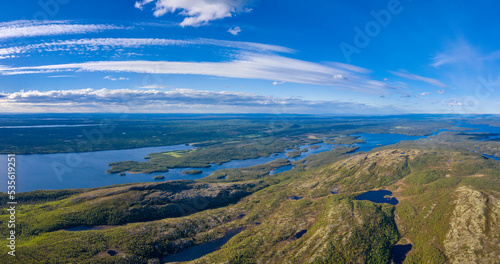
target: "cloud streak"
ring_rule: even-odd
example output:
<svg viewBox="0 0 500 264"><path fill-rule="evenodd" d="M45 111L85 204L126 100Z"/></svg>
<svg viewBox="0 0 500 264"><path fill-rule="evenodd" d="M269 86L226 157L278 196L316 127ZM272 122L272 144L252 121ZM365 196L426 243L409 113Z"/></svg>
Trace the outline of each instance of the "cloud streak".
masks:
<svg viewBox="0 0 500 264"><path fill-rule="evenodd" d="M141 10L147 5L154 2L155 4L153 15L157 17L163 16L167 13L175 13L179 10L178 14L185 17L183 21L179 24L183 27L188 26L197 27L203 25L207 25L212 21L230 17L237 13L244 12L249 12L252 10L246 7L248 0L143 0L135 3L135 7Z"/></svg>
<svg viewBox="0 0 500 264"><path fill-rule="evenodd" d="M4 48L0 48L0 56L7 58L21 54L36 52L74 51L90 51L106 49L127 48L141 48L147 46L199 46L215 46L243 50L263 52L295 53L295 50L277 45L273 45L249 42L231 41L212 39L207 39L203 38L187 40L170 39L148 38L84 38L86 39L67 40L61 41L49 42Z"/></svg>
<svg viewBox="0 0 500 264"><path fill-rule="evenodd" d="M13 38L24 38L42 36L67 35L70 34L80 34L100 32L110 30L124 29L125 27L112 25L92 24L78 24L65 21L45 21L23 20L18 20L16 21L0 23L0 40L3 40Z"/></svg>
<svg viewBox="0 0 500 264"><path fill-rule="evenodd" d="M460 39L448 45L443 51L439 52L436 56L432 58L433 63L430 65L437 68L442 66L457 65L478 66L483 66L484 63L500 60L500 51L495 51L488 53L483 52L479 49L471 45L467 41Z"/></svg>
<svg viewBox="0 0 500 264"><path fill-rule="evenodd" d="M118 81L129 80L129 78L125 77L116 77L110 76L106 76L102 79L104 79L112 81Z"/></svg>
<svg viewBox="0 0 500 264"><path fill-rule="evenodd" d="M23 67L0 67L0 74L5 75L43 73L56 71L105 72L126 72L156 74L184 74L246 79L254 79L274 81L279 80L284 82L323 85L333 86L346 89L372 93L379 93L389 89L395 89L382 82L371 80L365 75L350 71L343 67L336 67L294 59L277 55L246 52L242 52L235 60L224 62L190 62L168 61L103 61ZM340 79L334 76L344 76Z"/></svg>
<svg viewBox="0 0 500 264"><path fill-rule="evenodd" d="M393 71L388 71L392 74L406 79L419 81L427 83L440 88L449 88L449 86L436 79L425 77L410 73L402 70L397 72Z"/></svg>

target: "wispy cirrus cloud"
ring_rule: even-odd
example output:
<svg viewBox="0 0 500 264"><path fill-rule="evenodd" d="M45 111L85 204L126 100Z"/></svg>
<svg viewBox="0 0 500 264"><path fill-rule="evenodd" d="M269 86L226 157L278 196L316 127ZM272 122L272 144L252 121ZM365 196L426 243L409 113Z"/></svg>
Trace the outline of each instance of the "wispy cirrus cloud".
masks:
<svg viewBox="0 0 500 264"><path fill-rule="evenodd" d="M40 43L21 46L17 46L4 48L0 48L0 56L8 57L35 52L78 51L90 51L107 49L126 48L139 48L149 46L197 46L215 46L243 50L263 52L293 53L296 51L286 47L259 43L235 41L230 41L204 38L183 40L175 39L145 38L87 38L80 39L57 41Z"/></svg>
<svg viewBox="0 0 500 264"><path fill-rule="evenodd" d="M54 75L50 76L46 76L49 78L73 78L76 76L72 75Z"/></svg>
<svg viewBox="0 0 500 264"><path fill-rule="evenodd" d="M38 70L26 70L12 71L8 71L2 72L2 75L10 76L13 75L20 75L35 74L54 73L63 72L67 72L67 70L59 69L54 69L40 70L36 69ZM0 71L2 71L2 69L6 69L0 66Z"/></svg>
<svg viewBox="0 0 500 264"><path fill-rule="evenodd" d="M110 30L125 29L125 27L113 25L93 24L80 24L69 21L59 21L37 20L19 20L15 21L0 23L0 40L15 38L45 36L76 34L81 34L99 32Z"/></svg>
<svg viewBox="0 0 500 264"><path fill-rule="evenodd" d="M431 78L417 75L415 74L410 73L404 70L399 70L401 71L389 71L390 73L403 78L411 80L421 81L432 85L441 88L449 88L449 86L436 79Z"/></svg>
<svg viewBox="0 0 500 264"><path fill-rule="evenodd" d="M182 112L212 111L217 112L248 112L249 110L267 113L284 109L291 113L347 113L351 114L362 113L368 110L372 113L387 113L389 109L358 103L334 101L318 101L304 100L299 98L266 96L249 93L225 91L220 92L185 89L176 89L169 91L120 89L116 90L101 89L97 90L88 88L75 90L29 91L23 91L5 94L0 94L0 102L8 109L23 106L26 111L49 108L55 111L67 111L73 109L92 112L109 111L118 107L127 109L132 112Z"/></svg>
<svg viewBox="0 0 500 264"><path fill-rule="evenodd" d="M459 93L450 95L458 95L464 97L475 98L482 103L475 102L475 106L471 106L465 103L462 105L467 106L467 111L475 111L483 107L493 106L493 104L484 104L485 101L495 97L498 85L495 80L500 75L500 50L490 49L472 44L464 38L460 38L448 42L432 59L431 66L443 76L447 78L451 84L458 89ZM497 112L495 109L490 112Z"/></svg>
<svg viewBox="0 0 500 264"><path fill-rule="evenodd" d="M134 6L142 11L145 6L151 3L155 3L153 15L157 17L163 16L167 13L174 13L179 11L179 15L186 17L180 24L182 26L191 26L196 27L209 24L212 21L230 17L237 13L244 12L249 12L252 10L246 7L249 1L247 0L174 0L176 1L168 0L144 0L140 1L137 1Z"/></svg>
<svg viewBox="0 0 500 264"><path fill-rule="evenodd" d="M500 50L489 52L482 52L479 48L475 47L462 38L447 45L445 49L432 58L432 62L431 66L435 67L439 67L447 65L465 65L469 67L479 67L484 66L485 63L492 62L500 59Z"/></svg>
<svg viewBox="0 0 500 264"><path fill-rule="evenodd" d="M347 70L348 66L336 67L284 57L279 55L248 52L241 52L232 61L214 62L192 62L170 61L101 61L78 63L20 67L0 67L0 74L5 75L36 73L44 73L53 71L118 72L127 72L157 74L184 74L246 79L254 79L274 81L279 80L284 82L323 85L333 86L351 90L372 93L381 93L389 89L395 89L386 83L370 79L368 76ZM344 76L338 79L334 76Z"/></svg>

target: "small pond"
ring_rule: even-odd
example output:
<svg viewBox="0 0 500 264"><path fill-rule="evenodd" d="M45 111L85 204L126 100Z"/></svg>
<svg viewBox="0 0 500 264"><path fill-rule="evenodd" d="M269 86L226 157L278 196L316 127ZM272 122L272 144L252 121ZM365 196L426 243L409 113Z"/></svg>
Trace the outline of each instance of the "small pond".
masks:
<svg viewBox="0 0 500 264"><path fill-rule="evenodd" d="M354 198L357 200L367 200L376 203L385 203L393 205L396 205L400 202L394 197L387 197L392 195L392 192L385 190L379 190L375 191L369 191L362 194Z"/></svg>
<svg viewBox="0 0 500 264"><path fill-rule="evenodd" d="M391 257L392 263L397 264L401 264L403 263L405 259L407 254L411 251L412 247L412 244L407 244L403 245L396 245L392 248L391 253Z"/></svg>

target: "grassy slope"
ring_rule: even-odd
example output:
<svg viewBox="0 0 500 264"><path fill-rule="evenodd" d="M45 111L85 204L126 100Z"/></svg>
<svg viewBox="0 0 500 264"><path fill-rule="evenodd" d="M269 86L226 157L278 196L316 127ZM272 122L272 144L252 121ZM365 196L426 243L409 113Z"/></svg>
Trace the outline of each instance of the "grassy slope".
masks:
<svg viewBox="0 0 500 264"><path fill-rule="evenodd" d="M400 240L410 241L414 246L405 263L434 263L474 261L485 263L498 263L498 254L500 207L498 201L500 194L499 163L468 152L401 148L396 150L390 149L352 156L341 160L339 155L345 154L345 150L337 150L337 154L326 153L316 157L323 162L303 164L290 172L264 177L255 171L226 172L239 177L228 178L225 183L211 182L181 182L189 187L173 188L170 183L140 184L98 189L80 194L65 194L62 199L29 204L19 209L20 228L24 233L18 239L18 263L35 263L37 259L49 263L144 263L157 261L160 256L178 251L191 245L205 242L223 236L224 232L240 227L247 227L244 231L234 237L220 250L192 262L200 263L388 263L390 247ZM186 204L192 209L197 197L215 197L233 192L227 190L238 190L226 204L218 204L186 212L186 216L126 224L107 229L81 232L52 231L69 225L57 220L63 215L73 215L72 225L82 224L93 217L127 213L138 204L146 212L158 212L158 207L168 203L165 199L178 199L170 203L182 208ZM400 202L397 206L377 205L370 202L353 200L358 193L377 188L391 189ZM4 228L7 215L1 215L0 227ZM113 257L109 256L106 251L112 249L119 253ZM475 214L464 214L469 208L476 209ZM114 224L109 219L95 224ZM340 189L340 193L335 195L330 192L334 188ZM300 239L296 235L303 230L308 230ZM301 196L301 200L292 200L289 196ZM9 259L2 259L2 263L9 263ZM330 160L329 165L322 165L326 160ZM120 224L128 221L128 215Z"/></svg>

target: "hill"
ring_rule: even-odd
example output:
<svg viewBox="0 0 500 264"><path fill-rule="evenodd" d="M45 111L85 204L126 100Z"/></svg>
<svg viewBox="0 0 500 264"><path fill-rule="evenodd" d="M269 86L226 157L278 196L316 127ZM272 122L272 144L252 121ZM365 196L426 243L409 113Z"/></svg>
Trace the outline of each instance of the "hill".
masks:
<svg viewBox="0 0 500 264"><path fill-rule="evenodd" d="M275 175L262 174L266 167L225 170L223 175L235 175L227 178L209 177L204 180L122 185L79 191L59 191L27 193L21 195L24 200L18 211L17 263L160 263L163 257L182 251L187 248L220 238L233 230L236 234L221 249L196 260L191 263L390 263L391 250L395 244L413 244L404 263L499 263L500 227L500 163L471 152L416 148L385 149L354 155L326 153L315 158L324 161L327 156L329 163L312 167L298 166L291 171ZM356 200L356 196L367 190L389 189L400 202L395 206ZM2 211L0 229L5 236L8 215ZM67 231L83 225L89 226L87 231ZM1 263L12 263L12 258L4 258Z"/></svg>

